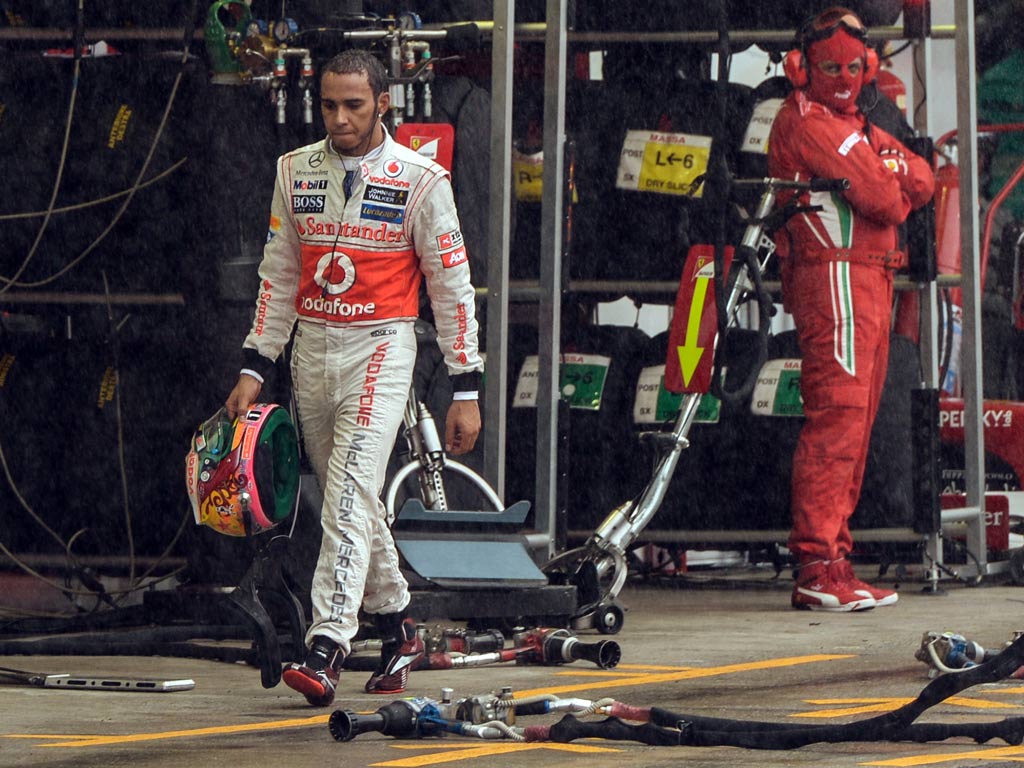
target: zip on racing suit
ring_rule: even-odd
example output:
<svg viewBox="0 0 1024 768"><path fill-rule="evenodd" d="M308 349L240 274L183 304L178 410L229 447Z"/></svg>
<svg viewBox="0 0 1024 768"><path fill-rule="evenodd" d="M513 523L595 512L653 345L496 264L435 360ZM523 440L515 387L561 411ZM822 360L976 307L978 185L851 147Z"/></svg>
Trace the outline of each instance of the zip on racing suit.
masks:
<svg viewBox="0 0 1024 768"><path fill-rule="evenodd" d="M932 197L934 181L929 164L880 128L869 125L859 110L846 115L832 110L797 89L787 98L775 119L769 141L769 175L794 180L846 177L851 187L841 194L801 192L798 204L821 207L820 211L795 215L777 235L785 308L793 314L802 356L801 390L806 418L793 459L792 494L792 528L788 545L801 562L843 559L853 548L848 522L859 500L870 435L886 375L893 294L893 271L906 264L905 254L899 250L897 228L912 209L924 205ZM779 206L789 202L794 193L780 194Z"/></svg>
<svg viewBox="0 0 1024 768"><path fill-rule="evenodd" d="M317 634L336 642L346 656L358 627L359 607L373 614L396 614L408 605L410 597L380 498L387 464L403 415L416 355L415 325L421 277L425 277L440 345L456 392L477 390L483 366L478 351L473 287L448 173L436 163L395 142L385 131L383 144L362 158L342 158L328 138L279 157L267 242L259 271L260 289L253 326L243 345L244 370L262 375L283 350L297 321L291 361L292 377L305 448L323 490L322 543L312 587L313 622L307 633L307 646Z"/></svg>

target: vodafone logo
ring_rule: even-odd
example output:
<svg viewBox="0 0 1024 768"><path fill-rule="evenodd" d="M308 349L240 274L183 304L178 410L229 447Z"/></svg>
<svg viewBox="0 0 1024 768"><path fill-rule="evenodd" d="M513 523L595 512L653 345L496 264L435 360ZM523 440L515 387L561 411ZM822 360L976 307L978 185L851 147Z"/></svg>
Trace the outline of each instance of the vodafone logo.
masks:
<svg viewBox="0 0 1024 768"><path fill-rule="evenodd" d="M314 275L314 282L323 289L326 294L334 296L342 294L349 290L354 284L356 279L356 272L354 264L349 256L339 251L329 251L320 257Z"/></svg>
<svg viewBox="0 0 1024 768"><path fill-rule="evenodd" d="M404 164L400 161L392 159L386 162L383 167L383 171L386 176L393 179L402 174L404 170Z"/></svg>

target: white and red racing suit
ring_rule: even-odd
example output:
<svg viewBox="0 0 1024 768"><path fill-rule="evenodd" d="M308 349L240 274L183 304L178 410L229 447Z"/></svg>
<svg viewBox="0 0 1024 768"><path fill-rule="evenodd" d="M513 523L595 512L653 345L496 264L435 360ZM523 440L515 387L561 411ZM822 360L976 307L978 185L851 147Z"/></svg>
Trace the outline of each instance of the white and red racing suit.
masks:
<svg viewBox="0 0 1024 768"><path fill-rule="evenodd" d="M924 205L933 195L934 181L930 165L877 126L869 126L861 113L839 114L808 98L804 91L798 89L789 96L776 117L769 140L769 175L786 179L847 178L851 187L843 193L800 192L798 204L821 207L819 211L796 214L776 236L781 263L784 305L793 315L802 357L801 389L805 418L793 460L791 549L801 562L841 559L853 549L848 522L859 500L870 435L886 375L892 307L894 271L906 264L905 254L899 250L897 228L912 209ZM792 193L779 196L780 207L794 197Z"/></svg>
<svg viewBox="0 0 1024 768"><path fill-rule="evenodd" d="M253 326L243 345L244 369L261 375L282 352L297 322L291 360L293 387L305 448L323 491L322 544L312 586L313 622L307 633L307 645L316 634L334 640L347 655L357 627L360 605L369 613L397 613L406 607L410 598L380 497L387 464L403 415L417 350L414 330L421 277L425 277L440 345L456 391L476 391L482 371L473 287L448 173L434 162L393 141L385 132L384 143L362 158L340 157L327 139L283 155L278 162L267 243L259 270L260 286Z"/></svg>

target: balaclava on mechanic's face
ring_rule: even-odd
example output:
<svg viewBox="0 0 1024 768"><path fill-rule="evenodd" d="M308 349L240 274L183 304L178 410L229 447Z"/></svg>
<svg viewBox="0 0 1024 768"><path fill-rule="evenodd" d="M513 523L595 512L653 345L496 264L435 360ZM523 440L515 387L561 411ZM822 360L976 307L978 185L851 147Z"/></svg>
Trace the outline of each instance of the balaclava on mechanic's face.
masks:
<svg viewBox="0 0 1024 768"><path fill-rule="evenodd" d="M812 99L839 113L852 114L857 110L856 101L863 83L863 75L866 52L865 43L840 26L830 36L813 42L807 48L809 79L807 94Z"/></svg>

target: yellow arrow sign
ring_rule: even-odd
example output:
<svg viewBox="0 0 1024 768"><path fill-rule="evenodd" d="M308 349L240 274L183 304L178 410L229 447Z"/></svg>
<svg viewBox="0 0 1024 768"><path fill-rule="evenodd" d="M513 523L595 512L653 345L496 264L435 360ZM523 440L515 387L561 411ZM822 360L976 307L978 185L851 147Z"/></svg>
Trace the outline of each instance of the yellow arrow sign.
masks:
<svg viewBox="0 0 1024 768"><path fill-rule="evenodd" d="M684 385L688 385L705 351L703 347L697 346L698 337L709 283L711 278L707 276L696 276L694 290L687 321L684 344L677 349Z"/></svg>

